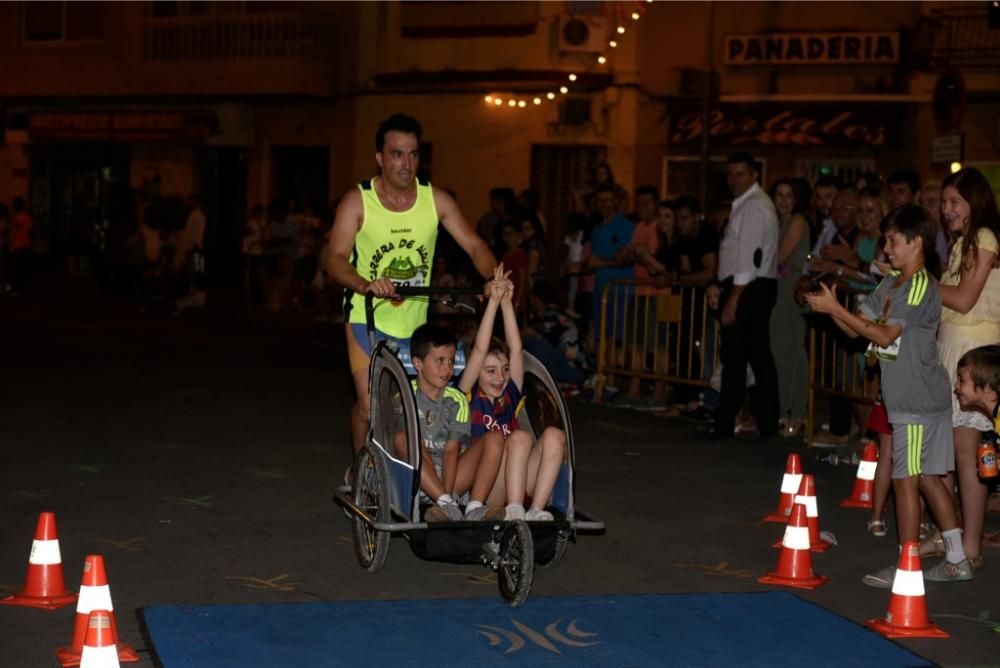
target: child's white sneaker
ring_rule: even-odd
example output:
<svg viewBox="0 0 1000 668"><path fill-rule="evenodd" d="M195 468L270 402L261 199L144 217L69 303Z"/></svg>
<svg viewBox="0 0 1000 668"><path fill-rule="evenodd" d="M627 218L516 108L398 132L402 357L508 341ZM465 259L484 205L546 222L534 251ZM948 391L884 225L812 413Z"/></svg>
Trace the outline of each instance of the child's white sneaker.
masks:
<svg viewBox="0 0 1000 668"><path fill-rule="evenodd" d="M528 521L553 521L553 515L546 510L533 507L526 512L525 519Z"/></svg>
<svg viewBox="0 0 1000 668"><path fill-rule="evenodd" d="M526 515L525 510L522 504L516 503L506 505L504 521L526 520Z"/></svg>

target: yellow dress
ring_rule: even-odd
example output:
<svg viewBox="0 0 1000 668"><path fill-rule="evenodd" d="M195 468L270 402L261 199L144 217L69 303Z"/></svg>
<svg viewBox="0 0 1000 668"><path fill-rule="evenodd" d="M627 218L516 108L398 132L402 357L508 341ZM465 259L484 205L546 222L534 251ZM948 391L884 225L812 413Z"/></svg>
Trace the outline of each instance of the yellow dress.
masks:
<svg viewBox="0 0 1000 668"><path fill-rule="evenodd" d="M989 275L977 302L968 313L962 314L943 305L938 337L939 357L953 385L956 379L958 360L968 351L979 346L1000 343L1000 269L994 268ZM969 427L985 431L991 430L993 425L982 413L962 411L953 394L953 426ZM957 286L960 280L963 236L952 245L947 269L942 277L941 284L947 286ZM991 231L982 229L978 233L977 240L979 249L997 253L1000 246L997 239Z"/></svg>

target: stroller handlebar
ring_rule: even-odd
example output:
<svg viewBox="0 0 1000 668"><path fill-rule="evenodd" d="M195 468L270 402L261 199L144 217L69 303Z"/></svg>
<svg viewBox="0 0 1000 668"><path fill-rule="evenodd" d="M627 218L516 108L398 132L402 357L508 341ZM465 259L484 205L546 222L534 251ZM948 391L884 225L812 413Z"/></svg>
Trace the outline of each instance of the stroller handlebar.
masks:
<svg viewBox="0 0 1000 668"><path fill-rule="evenodd" d="M432 297L436 295L446 295L452 299L442 303L460 308L466 305L457 302L457 297L483 295L483 287L457 287L429 286L396 286L396 295L403 298L414 297ZM365 294L365 312L367 328L372 349L374 349L375 331L375 321L374 316L375 306L374 299L388 299L384 297L379 297L368 290Z"/></svg>

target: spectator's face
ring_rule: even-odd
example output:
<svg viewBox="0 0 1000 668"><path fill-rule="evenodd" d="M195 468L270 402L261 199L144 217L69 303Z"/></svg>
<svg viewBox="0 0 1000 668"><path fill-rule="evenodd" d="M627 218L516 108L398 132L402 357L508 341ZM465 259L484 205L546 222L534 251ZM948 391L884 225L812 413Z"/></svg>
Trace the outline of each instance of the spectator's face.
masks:
<svg viewBox="0 0 1000 668"><path fill-rule="evenodd" d="M756 180L757 174L750 166L742 162L727 164L727 183L734 197L739 197L752 187Z"/></svg>
<svg viewBox="0 0 1000 668"><path fill-rule="evenodd" d="M595 182L598 184L604 184L610 182L610 174L606 167L602 166L595 169Z"/></svg>
<svg viewBox="0 0 1000 668"><path fill-rule="evenodd" d="M718 309L720 300L721 290L718 285L713 284L706 287L706 299L708 308L713 311Z"/></svg>
<svg viewBox="0 0 1000 668"><path fill-rule="evenodd" d="M526 240L535 237L535 232L534 227L530 221L525 220L521 222L520 229L521 233L520 235L522 239Z"/></svg>
<svg viewBox="0 0 1000 668"><path fill-rule="evenodd" d="M889 183L887 189L887 197L889 204L891 210L907 204L913 203L915 198L915 194L907 183Z"/></svg>
<svg viewBox="0 0 1000 668"><path fill-rule="evenodd" d="M856 227L858 219L858 203L856 194L846 192L840 192L834 199L831 214L832 220L837 229L844 232Z"/></svg>
<svg viewBox="0 0 1000 668"><path fill-rule="evenodd" d="M607 220L615 216L616 210L614 194L610 192L599 192L596 196L596 207L599 215L605 220Z"/></svg>
<svg viewBox="0 0 1000 668"><path fill-rule="evenodd" d="M516 248L521 243L521 236L515 227L509 225L503 228L501 237L504 244L510 249Z"/></svg>
<svg viewBox="0 0 1000 668"><path fill-rule="evenodd" d="M970 367L958 367L954 391L956 397L963 410L971 411L976 410L991 411L997 400L997 394L989 386L977 387L972 377L972 371Z"/></svg>
<svg viewBox="0 0 1000 668"><path fill-rule="evenodd" d="M489 397L495 400L501 396L510 378L510 368L508 359L504 355L497 353L491 353L485 357L479 376L479 386Z"/></svg>
<svg viewBox="0 0 1000 668"><path fill-rule="evenodd" d="M971 212L971 207L954 186L948 186L942 191L941 214L948 231L963 234L967 229Z"/></svg>
<svg viewBox="0 0 1000 668"><path fill-rule="evenodd" d="M676 210L675 215L678 231L680 235L687 237L692 237L696 236L698 227L698 218L690 208L683 207Z"/></svg>
<svg viewBox="0 0 1000 668"><path fill-rule="evenodd" d="M790 215L794 209L795 201L794 194L791 187L788 184L782 183L775 189L774 200L775 209L780 216L784 217Z"/></svg>
<svg viewBox="0 0 1000 668"><path fill-rule="evenodd" d="M836 193L836 188L832 186L819 186L815 189L814 202L818 215L822 218L829 216Z"/></svg>
<svg viewBox="0 0 1000 668"><path fill-rule="evenodd" d="M870 197L864 197L860 199L859 212L859 228L867 235L871 235L878 230L882 217L882 213L880 204L878 200Z"/></svg>
<svg viewBox="0 0 1000 668"><path fill-rule="evenodd" d="M414 356L412 362L418 375L423 382L436 389L442 389L450 383L454 370L456 347L452 344L442 346L433 346L427 354L422 358Z"/></svg>
<svg viewBox="0 0 1000 668"><path fill-rule="evenodd" d="M413 134L393 130L386 133L382 152L376 154L376 159L382 171L383 178L396 189L407 189L413 184L419 163L419 147L417 137Z"/></svg>
<svg viewBox="0 0 1000 668"><path fill-rule="evenodd" d="M938 187L933 186L929 186L922 189L920 193L920 203L931 215L934 220L940 223L941 219L942 190Z"/></svg>
<svg viewBox="0 0 1000 668"><path fill-rule="evenodd" d="M885 234L886 241L885 248L886 255L893 269L902 269L920 260L922 256L923 243L920 237L909 240L897 230L890 228Z"/></svg>
<svg viewBox="0 0 1000 668"><path fill-rule="evenodd" d="M672 236L676 223L674 211L668 207L662 206L657 208L657 221L658 227L661 233L668 236Z"/></svg>
<svg viewBox="0 0 1000 668"><path fill-rule="evenodd" d="M652 195L646 194L642 194L636 196L636 213L639 219L644 222L651 222L656 220L656 200Z"/></svg>

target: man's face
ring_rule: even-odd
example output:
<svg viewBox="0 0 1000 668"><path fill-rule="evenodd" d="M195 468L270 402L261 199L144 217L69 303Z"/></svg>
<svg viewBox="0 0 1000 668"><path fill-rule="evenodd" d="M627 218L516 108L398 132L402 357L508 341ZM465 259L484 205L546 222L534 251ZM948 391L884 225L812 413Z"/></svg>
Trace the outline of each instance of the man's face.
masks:
<svg viewBox="0 0 1000 668"><path fill-rule="evenodd" d="M614 217L616 213L616 209L614 195L612 192L598 192L595 199L597 211L603 220L608 220Z"/></svg>
<svg viewBox="0 0 1000 668"><path fill-rule="evenodd" d="M382 176L395 188L402 190L407 189L413 184L419 163L419 142L414 134L392 130L386 133L382 152L376 154L376 160L382 171Z"/></svg>
<svg viewBox="0 0 1000 668"><path fill-rule="evenodd" d="M741 162L727 164L727 171L726 173L727 183L734 197L739 197L749 190L756 180L758 174L752 168L745 163Z"/></svg>
<svg viewBox="0 0 1000 668"><path fill-rule="evenodd" d="M690 208L683 207L676 210L675 215L676 222L679 234L685 237L695 237L697 233L698 223L698 217L692 212Z"/></svg>
<svg viewBox="0 0 1000 668"><path fill-rule="evenodd" d="M654 197L647 193L636 196L636 213L641 221L646 222L653 222L656 218L656 201Z"/></svg>
<svg viewBox="0 0 1000 668"><path fill-rule="evenodd" d="M818 186L815 190L814 199L816 208L818 213L821 218L825 218L829 215L837 192L835 186Z"/></svg>
<svg viewBox="0 0 1000 668"><path fill-rule="evenodd" d="M833 201L830 213L833 222L839 231L844 232L848 231L857 225L858 201L857 195L851 192L844 191L837 194Z"/></svg>
<svg viewBox="0 0 1000 668"><path fill-rule="evenodd" d="M427 354L422 358L414 356L412 362L420 380L428 386L441 391L451 380L454 370L456 347L452 344L442 346L433 346Z"/></svg>
<svg viewBox="0 0 1000 668"><path fill-rule="evenodd" d="M915 194L907 183L889 183L887 189L887 198L889 203L890 209L895 209L901 206L912 203L915 198Z"/></svg>
<svg viewBox="0 0 1000 668"><path fill-rule="evenodd" d="M942 192L940 187L928 186L921 190L920 197L920 203L931 215L934 220L940 223L941 215L941 208Z"/></svg>

